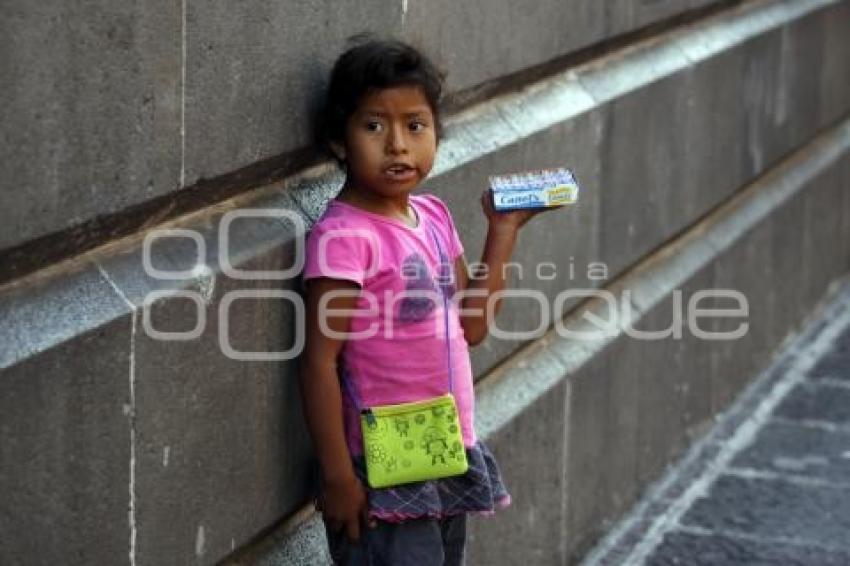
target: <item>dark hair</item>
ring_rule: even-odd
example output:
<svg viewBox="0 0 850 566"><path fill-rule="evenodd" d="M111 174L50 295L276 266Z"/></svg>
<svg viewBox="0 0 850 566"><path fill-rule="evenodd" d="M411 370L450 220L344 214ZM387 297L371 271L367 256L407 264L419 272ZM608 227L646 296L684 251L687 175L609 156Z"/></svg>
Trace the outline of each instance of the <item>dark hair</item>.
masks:
<svg viewBox="0 0 850 566"><path fill-rule="evenodd" d="M326 148L330 142L343 143L348 120L356 110L362 98L374 90L403 86L416 86L420 87L434 115L436 132L438 141L442 132L439 114L439 105L442 89L443 75L428 58L411 46L400 41L391 39L377 39L370 35L359 35L350 40L356 44L340 55L331 72L321 123L321 142Z"/></svg>

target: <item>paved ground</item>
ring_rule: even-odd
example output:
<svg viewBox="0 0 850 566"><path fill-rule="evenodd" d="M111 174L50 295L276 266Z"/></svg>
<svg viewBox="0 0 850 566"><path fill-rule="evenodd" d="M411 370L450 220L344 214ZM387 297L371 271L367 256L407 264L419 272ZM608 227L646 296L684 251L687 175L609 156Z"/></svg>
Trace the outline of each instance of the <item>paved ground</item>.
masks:
<svg viewBox="0 0 850 566"><path fill-rule="evenodd" d="M845 285L821 313L722 417L713 431L653 488L648 495L585 560L584 565L712 566L729 565L833 566L850 565L850 286Z"/></svg>

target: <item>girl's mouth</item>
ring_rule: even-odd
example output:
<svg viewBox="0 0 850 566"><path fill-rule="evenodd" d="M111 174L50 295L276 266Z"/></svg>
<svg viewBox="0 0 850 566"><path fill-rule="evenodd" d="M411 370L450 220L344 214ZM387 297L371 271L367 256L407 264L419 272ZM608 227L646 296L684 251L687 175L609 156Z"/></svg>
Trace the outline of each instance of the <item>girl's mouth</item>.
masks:
<svg viewBox="0 0 850 566"><path fill-rule="evenodd" d="M416 175L416 169L406 164L394 164L384 169L385 176L391 180L400 182L414 179Z"/></svg>

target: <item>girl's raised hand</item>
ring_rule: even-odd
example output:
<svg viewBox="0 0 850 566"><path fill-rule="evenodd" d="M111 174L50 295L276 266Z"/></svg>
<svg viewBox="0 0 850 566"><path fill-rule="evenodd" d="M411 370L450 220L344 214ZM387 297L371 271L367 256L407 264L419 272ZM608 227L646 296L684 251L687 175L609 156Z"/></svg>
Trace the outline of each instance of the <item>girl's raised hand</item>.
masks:
<svg viewBox="0 0 850 566"><path fill-rule="evenodd" d="M480 198L482 209L491 227L504 227L510 229L518 230L530 219L540 213L557 207L530 209L524 209L502 212L494 210L489 189L484 189Z"/></svg>

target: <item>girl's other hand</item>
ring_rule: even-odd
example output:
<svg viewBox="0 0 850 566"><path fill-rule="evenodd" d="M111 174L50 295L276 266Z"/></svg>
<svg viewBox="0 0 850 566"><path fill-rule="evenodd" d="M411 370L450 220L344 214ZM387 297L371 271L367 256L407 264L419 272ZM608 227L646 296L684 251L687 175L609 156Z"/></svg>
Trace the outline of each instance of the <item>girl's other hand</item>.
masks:
<svg viewBox="0 0 850 566"><path fill-rule="evenodd" d="M355 475L351 474L348 478L337 481L323 481L322 494L318 503L318 507L331 530L335 533L344 528L347 536L351 542L356 544L360 541L361 522L374 529L376 522L369 517L366 491L362 483Z"/></svg>
<svg viewBox="0 0 850 566"><path fill-rule="evenodd" d="M491 227L518 230L530 219L540 213L560 207L554 207L531 209L523 209L504 212L496 211L492 204L492 200L489 189L484 189L481 195L481 203L482 209Z"/></svg>

